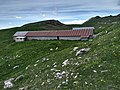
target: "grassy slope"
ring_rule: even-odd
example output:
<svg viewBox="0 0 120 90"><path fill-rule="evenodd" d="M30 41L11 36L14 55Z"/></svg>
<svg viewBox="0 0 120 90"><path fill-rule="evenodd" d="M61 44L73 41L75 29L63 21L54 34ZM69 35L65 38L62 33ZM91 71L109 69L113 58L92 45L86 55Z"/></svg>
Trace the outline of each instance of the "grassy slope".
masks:
<svg viewBox="0 0 120 90"><path fill-rule="evenodd" d="M13 81L14 87L9 90L17 90L22 87L24 87L29 88L25 90L52 90L60 88L61 90L65 89L78 90L119 90L120 88L120 65L120 44L119 46L120 40L120 32L119 23L115 24L117 23L110 25L113 21L110 23L100 25L105 28L100 29L96 27L96 33L99 35L95 39L87 41L82 42L78 41L29 41L18 43L13 42L12 37L13 33L19 29L13 29L5 31L0 31L0 90L3 90L4 82L4 80L6 80L10 78L16 78L21 75L25 76L23 77L22 77L16 81ZM77 46L79 49L88 47L91 48L90 51L82 55L77 57L75 56L76 52L73 51L73 48ZM59 79L55 77L56 73L60 73L64 71L67 72L61 79ZM62 67L62 63L67 59L68 59L69 63L67 66ZM99 24L95 22L95 26L99 26ZM13 69L15 66L19 66L17 68ZM90 22L85 25L87 25L91 24ZM98 22L102 24L103 21ZM100 33L98 34L98 32L102 32ZM53 49L52 51L49 49ZM28 69L25 68L28 67Z"/></svg>

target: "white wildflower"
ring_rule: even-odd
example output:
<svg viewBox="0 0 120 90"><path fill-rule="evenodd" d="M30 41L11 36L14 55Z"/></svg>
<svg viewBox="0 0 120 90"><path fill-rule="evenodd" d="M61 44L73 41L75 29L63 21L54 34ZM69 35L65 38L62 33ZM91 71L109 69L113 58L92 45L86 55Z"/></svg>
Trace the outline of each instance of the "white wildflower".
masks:
<svg viewBox="0 0 120 90"><path fill-rule="evenodd" d="M79 65L78 61L77 63L75 63L76 66L80 66Z"/></svg>
<svg viewBox="0 0 120 90"><path fill-rule="evenodd" d="M68 58L67 60L66 60L61 64L63 64L62 67L63 67L69 64Z"/></svg>
<svg viewBox="0 0 120 90"><path fill-rule="evenodd" d="M88 84L86 81L85 84Z"/></svg>
<svg viewBox="0 0 120 90"><path fill-rule="evenodd" d="M95 73L98 71L94 70L92 71Z"/></svg>
<svg viewBox="0 0 120 90"><path fill-rule="evenodd" d="M81 59L83 57L78 57L78 59Z"/></svg>
<svg viewBox="0 0 120 90"><path fill-rule="evenodd" d="M41 86L42 86L46 83L42 82Z"/></svg>
<svg viewBox="0 0 120 90"><path fill-rule="evenodd" d="M77 81L72 82L75 84L76 84L79 82Z"/></svg>
<svg viewBox="0 0 120 90"><path fill-rule="evenodd" d="M60 88L61 84L60 84L56 87L59 88Z"/></svg>
<svg viewBox="0 0 120 90"><path fill-rule="evenodd" d="M71 77L73 74L75 73L71 73Z"/></svg>
<svg viewBox="0 0 120 90"><path fill-rule="evenodd" d="M49 59L50 58L45 59L48 61Z"/></svg>
<svg viewBox="0 0 120 90"><path fill-rule="evenodd" d="M30 66L29 64L26 68L26 71Z"/></svg>
<svg viewBox="0 0 120 90"><path fill-rule="evenodd" d="M108 70L102 70L101 73L108 72Z"/></svg>
<svg viewBox="0 0 120 90"><path fill-rule="evenodd" d="M38 75L35 75L35 77L38 77Z"/></svg>
<svg viewBox="0 0 120 90"><path fill-rule="evenodd" d="M98 67L101 67L103 65L98 65Z"/></svg>
<svg viewBox="0 0 120 90"><path fill-rule="evenodd" d="M50 50L51 51L53 51L52 47Z"/></svg>
<svg viewBox="0 0 120 90"><path fill-rule="evenodd" d="M50 79L47 79L48 84L50 81Z"/></svg>
<svg viewBox="0 0 120 90"><path fill-rule="evenodd" d="M55 63L52 65L56 65L56 61Z"/></svg>
<svg viewBox="0 0 120 90"><path fill-rule="evenodd" d="M64 71L60 74L65 74L67 72Z"/></svg>
<svg viewBox="0 0 120 90"><path fill-rule="evenodd" d="M41 60L37 60L36 63L37 63Z"/></svg>
<svg viewBox="0 0 120 90"><path fill-rule="evenodd" d="M57 67L57 65L54 65L54 67Z"/></svg>
<svg viewBox="0 0 120 90"><path fill-rule="evenodd" d="M67 82L63 81L62 84L65 84Z"/></svg>
<svg viewBox="0 0 120 90"><path fill-rule="evenodd" d="M50 65L47 65L47 67L50 67Z"/></svg>
<svg viewBox="0 0 120 90"><path fill-rule="evenodd" d="M77 77L77 75L76 75L72 78L76 79Z"/></svg>
<svg viewBox="0 0 120 90"><path fill-rule="evenodd" d="M38 64L34 64L35 68L37 65Z"/></svg>
<svg viewBox="0 0 120 90"><path fill-rule="evenodd" d="M56 47L56 50L58 50L58 47Z"/></svg>
<svg viewBox="0 0 120 90"><path fill-rule="evenodd" d="M58 72L57 74L56 72L56 77L60 79L62 78L62 74Z"/></svg>
<svg viewBox="0 0 120 90"><path fill-rule="evenodd" d="M54 71L56 69L52 68L51 71Z"/></svg>

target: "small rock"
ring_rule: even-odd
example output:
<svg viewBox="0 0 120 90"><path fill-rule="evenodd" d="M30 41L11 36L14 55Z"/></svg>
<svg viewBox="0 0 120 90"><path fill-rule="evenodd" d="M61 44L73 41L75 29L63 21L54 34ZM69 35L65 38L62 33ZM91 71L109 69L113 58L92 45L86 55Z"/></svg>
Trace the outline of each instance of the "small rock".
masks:
<svg viewBox="0 0 120 90"><path fill-rule="evenodd" d="M20 88L18 89L20 90L24 90L24 87Z"/></svg>
<svg viewBox="0 0 120 90"><path fill-rule="evenodd" d="M13 83L11 82L15 79L14 78L10 78L12 79L6 80L4 82L4 89L8 88L12 88L13 87Z"/></svg>
<svg viewBox="0 0 120 90"><path fill-rule="evenodd" d="M76 52L76 56L80 55L81 54L89 51L91 49L89 48L84 48L80 49L80 50Z"/></svg>
<svg viewBox="0 0 120 90"><path fill-rule="evenodd" d="M19 67L19 65L15 66L12 68L15 69Z"/></svg>
<svg viewBox="0 0 120 90"><path fill-rule="evenodd" d="M77 47L75 47L74 46L73 51L75 51L79 48Z"/></svg>

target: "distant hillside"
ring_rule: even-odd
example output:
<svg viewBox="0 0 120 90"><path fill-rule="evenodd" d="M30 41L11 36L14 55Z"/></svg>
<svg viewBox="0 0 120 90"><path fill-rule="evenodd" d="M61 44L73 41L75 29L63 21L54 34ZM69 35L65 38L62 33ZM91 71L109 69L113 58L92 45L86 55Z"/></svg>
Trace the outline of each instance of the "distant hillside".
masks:
<svg viewBox="0 0 120 90"><path fill-rule="evenodd" d="M92 18L81 25L82 26L94 26L96 28L95 33L97 33L105 30L109 28L114 28L112 27L116 26L116 29L120 24L120 15L114 16L110 16L112 15L104 17L97 16Z"/></svg>
<svg viewBox="0 0 120 90"><path fill-rule="evenodd" d="M62 29L63 27L67 27L67 30L68 29L77 25L69 25L67 26L58 22L56 23L49 21L34 23L25 25L21 27L13 28L5 30L0 31L0 90L120 90L120 26L119 21L120 23L119 15L116 16L100 17L99 16L92 18L88 21L81 25L79 26L95 26L95 28L96 38L88 40L89 41L59 41L55 40L45 41L29 41L21 42L17 43L13 41L12 35L17 31L24 30L35 30L47 29L45 30L52 29ZM9 84L12 83L12 87L8 89L5 89L5 82L6 80L10 81ZM79 50L84 50L87 49L88 51L77 54L81 51Z"/></svg>
<svg viewBox="0 0 120 90"><path fill-rule="evenodd" d="M70 29L68 26L62 23L57 20L47 20L45 21L44 21L32 23L27 24L22 26L21 29L32 30L54 30L52 29L56 30L69 29Z"/></svg>

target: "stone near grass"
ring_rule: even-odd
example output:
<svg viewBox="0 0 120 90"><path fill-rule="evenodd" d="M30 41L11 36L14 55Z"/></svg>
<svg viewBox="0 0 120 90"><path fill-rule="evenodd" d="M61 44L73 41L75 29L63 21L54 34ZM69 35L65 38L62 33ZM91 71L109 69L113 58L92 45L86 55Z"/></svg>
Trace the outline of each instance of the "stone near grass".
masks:
<svg viewBox="0 0 120 90"><path fill-rule="evenodd" d="M84 48L80 49L80 50L76 52L76 56L78 56L84 53L89 51L91 49L89 48Z"/></svg>
<svg viewBox="0 0 120 90"><path fill-rule="evenodd" d="M20 90L24 90L24 87L20 88L18 89Z"/></svg>
<svg viewBox="0 0 120 90"><path fill-rule="evenodd" d="M13 83L11 82L15 79L14 78L10 78L12 79L6 80L4 82L4 89L8 88L12 88L13 87Z"/></svg>
<svg viewBox="0 0 120 90"><path fill-rule="evenodd" d="M77 47L75 47L74 46L73 51L75 51L79 48Z"/></svg>
<svg viewBox="0 0 120 90"><path fill-rule="evenodd" d="M19 90L29 90L31 88L28 86L23 87L19 88Z"/></svg>

